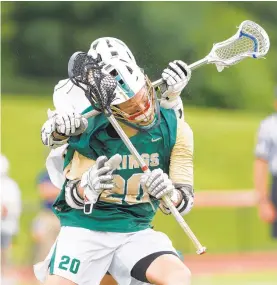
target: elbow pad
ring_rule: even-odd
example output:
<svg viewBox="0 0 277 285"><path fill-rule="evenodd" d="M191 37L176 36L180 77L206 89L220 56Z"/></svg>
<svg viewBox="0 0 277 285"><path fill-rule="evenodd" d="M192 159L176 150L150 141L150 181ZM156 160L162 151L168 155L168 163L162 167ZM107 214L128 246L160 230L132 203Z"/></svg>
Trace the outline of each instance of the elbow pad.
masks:
<svg viewBox="0 0 277 285"><path fill-rule="evenodd" d="M80 183L80 180L69 180L66 182L65 191L65 199L67 203L71 208L78 209L83 209L84 207L84 201L82 197L79 194L77 189Z"/></svg>
<svg viewBox="0 0 277 285"><path fill-rule="evenodd" d="M190 212L194 204L194 191L191 185L177 184L175 184L175 188L180 192L182 196L182 200L180 202L176 207L176 208L182 216L185 215ZM169 208L167 208L165 204L163 202L160 204L160 208L164 214L168 214L167 215L171 213Z"/></svg>
<svg viewBox="0 0 277 285"><path fill-rule="evenodd" d="M194 191L191 185L175 185L176 189L178 189L182 195L183 197L183 198L180 203L177 207L178 210L182 216L187 214L190 212L194 205Z"/></svg>

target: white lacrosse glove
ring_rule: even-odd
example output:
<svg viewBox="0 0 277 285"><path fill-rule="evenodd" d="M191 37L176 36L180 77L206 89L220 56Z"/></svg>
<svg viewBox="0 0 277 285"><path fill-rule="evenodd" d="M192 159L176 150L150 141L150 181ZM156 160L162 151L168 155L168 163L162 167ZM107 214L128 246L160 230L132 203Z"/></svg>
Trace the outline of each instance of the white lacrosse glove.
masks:
<svg viewBox="0 0 277 285"><path fill-rule="evenodd" d="M121 156L118 153L109 159L105 156L101 156L97 158L95 165L93 166L82 175L80 186L84 188L84 195L85 207L84 209L85 213L90 213L92 209L92 205L96 203L98 199L100 194L105 190L110 190L114 187L113 178L112 174L120 164L122 160ZM86 207L87 204L90 207Z"/></svg>
<svg viewBox="0 0 277 285"><path fill-rule="evenodd" d="M175 100L177 98L188 83L191 77L191 71L187 64L180 60L176 60L174 61L169 63L168 67L163 70L162 75L162 79L166 82L167 86L167 88L161 95L161 97L167 99L165 100L171 101Z"/></svg>
<svg viewBox="0 0 277 285"><path fill-rule="evenodd" d="M161 199L163 196L168 195L172 200L173 201L178 201L178 192L175 188L172 182L168 177L169 176L165 173L164 173L162 169L156 169L149 173L145 173L141 176L140 183L143 190L153 197L157 199Z"/></svg>
<svg viewBox="0 0 277 285"><path fill-rule="evenodd" d="M67 141L70 136L75 136L79 135L84 132L87 127L88 123L86 118L85 118L80 114L76 113L73 111L64 112L54 111L48 110L48 120L44 124L41 131L41 137L43 144L51 147L54 146L58 146L63 144Z"/></svg>
<svg viewBox="0 0 277 285"><path fill-rule="evenodd" d="M80 114L73 111L64 112L60 112L56 111L53 112L49 110L49 114L55 121L55 130L58 134L66 136L76 136L82 133L87 125L87 120Z"/></svg>
<svg viewBox="0 0 277 285"><path fill-rule="evenodd" d="M176 208L180 213L182 215L189 213L192 208L194 204L194 194L192 186L188 185L173 185L172 181L169 179L167 174L162 171L162 169L155 169L150 173L146 173L141 176L140 183L144 191L148 192L148 194L160 200L163 196L167 195L176 206ZM171 214L170 209L165 205L163 200L160 205L161 210L166 214Z"/></svg>

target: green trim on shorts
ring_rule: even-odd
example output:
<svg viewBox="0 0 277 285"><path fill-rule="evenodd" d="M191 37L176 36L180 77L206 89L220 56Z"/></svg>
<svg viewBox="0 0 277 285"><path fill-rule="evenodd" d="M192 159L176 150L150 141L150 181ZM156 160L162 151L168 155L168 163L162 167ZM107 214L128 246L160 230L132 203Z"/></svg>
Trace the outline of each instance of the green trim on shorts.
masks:
<svg viewBox="0 0 277 285"><path fill-rule="evenodd" d="M56 242L55 248L51 257L50 263L49 266L49 271L50 275L54 275L54 266L56 254L56 250L57 244Z"/></svg>

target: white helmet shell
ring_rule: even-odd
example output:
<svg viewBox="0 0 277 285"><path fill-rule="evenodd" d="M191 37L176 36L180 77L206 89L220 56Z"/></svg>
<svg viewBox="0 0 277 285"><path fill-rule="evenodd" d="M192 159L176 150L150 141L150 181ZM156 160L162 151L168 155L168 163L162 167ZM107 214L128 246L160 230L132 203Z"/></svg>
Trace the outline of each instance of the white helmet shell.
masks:
<svg viewBox="0 0 277 285"><path fill-rule="evenodd" d="M119 58L127 62L134 62L136 65L136 61L132 53L125 43L118 39L111 37L104 37L96 40L91 43L90 50L88 51L88 55L94 56L96 51L101 57L103 62L107 63L108 62L112 59Z"/></svg>

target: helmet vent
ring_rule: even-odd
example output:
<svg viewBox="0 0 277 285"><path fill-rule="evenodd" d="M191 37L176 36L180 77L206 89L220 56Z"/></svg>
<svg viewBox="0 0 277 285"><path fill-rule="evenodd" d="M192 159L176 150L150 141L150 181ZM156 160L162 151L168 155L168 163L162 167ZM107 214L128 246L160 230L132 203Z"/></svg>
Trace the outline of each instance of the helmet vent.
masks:
<svg viewBox="0 0 277 285"><path fill-rule="evenodd" d="M96 50L97 45L98 47L99 42L100 41L96 42L93 46L93 49Z"/></svg>
<svg viewBox="0 0 277 285"><path fill-rule="evenodd" d="M132 60L132 58L128 52L129 51L126 51L130 59Z"/></svg>
<svg viewBox="0 0 277 285"><path fill-rule="evenodd" d="M111 54L113 56L118 56L118 52L114 51L112 51Z"/></svg>
<svg viewBox="0 0 277 285"><path fill-rule="evenodd" d="M118 72L114 69L110 71L110 75L114 76L115 78L118 74Z"/></svg>
<svg viewBox="0 0 277 285"><path fill-rule="evenodd" d="M106 40L107 44L109 48L113 47L110 43L110 41L108 40Z"/></svg>
<svg viewBox="0 0 277 285"><path fill-rule="evenodd" d="M133 70L128 66L126 66L127 69L130 73L131 75L133 72Z"/></svg>

